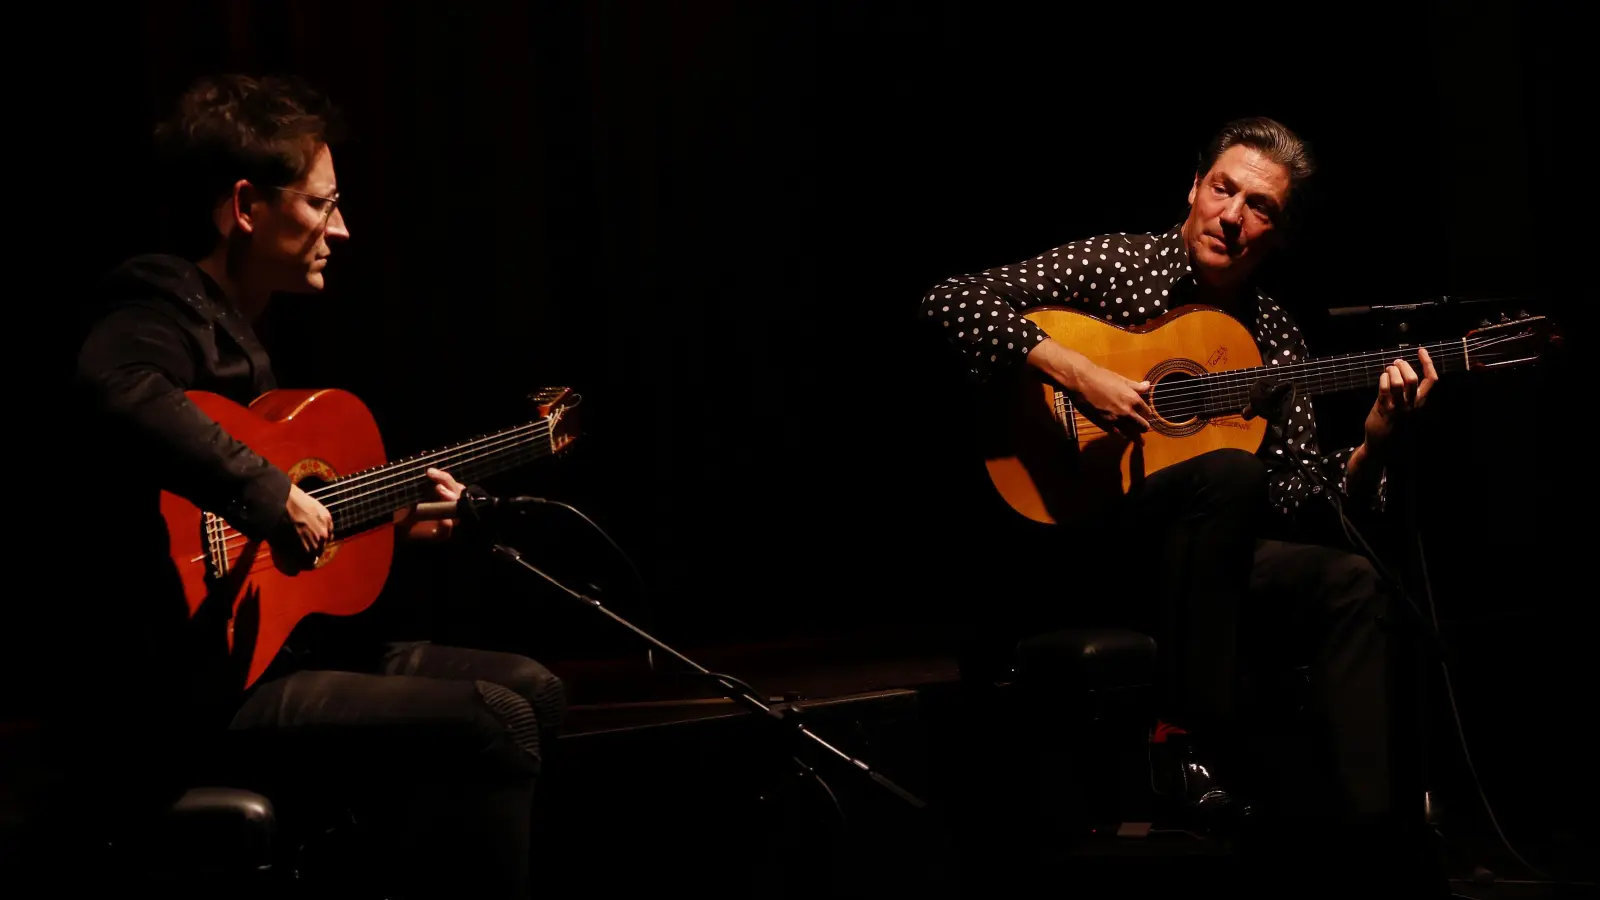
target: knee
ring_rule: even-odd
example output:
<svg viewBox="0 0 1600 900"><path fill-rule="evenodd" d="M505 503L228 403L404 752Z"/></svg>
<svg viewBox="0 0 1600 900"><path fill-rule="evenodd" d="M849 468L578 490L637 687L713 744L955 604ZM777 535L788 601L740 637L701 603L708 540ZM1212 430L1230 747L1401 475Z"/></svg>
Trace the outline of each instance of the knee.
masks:
<svg viewBox="0 0 1600 900"><path fill-rule="evenodd" d="M547 730L558 726L564 715L566 704L564 682L546 667L530 658L518 656L506 672L496 674L495 680L525 698L538 715L541 727Z"/></svg>
<svg viewBox="0 0 1600 900"><path fill-rule="evenodd" d="M1257 456L1247 451L1229 448L1211 451L1199 457L1202 480L1208 488L1227 498L1254 501L1265 496L1267 485L1267 473L1265 465Z"/></svg>
<svg viewBox="0 0 1600 900"><path fill-rule="evenodd" d="M1331 604L1335 612L1347 616L1357 616L1379 621L1389 614L1389 597L1381 576L1368 558L1354 554L1346 554L1329 566L1325 573L1326 583L1331 589Z"/></svg>
<svg viewBox="0 0 1600 900"><path fill-rule="evenodd" d="M480 680L473 682L482 703L469 723L475 737L475 742L488 756L504 758L513 770L523 769L537 773L541 767L542 757L538 714L529 701L514 690L498 683Z"/></svg>

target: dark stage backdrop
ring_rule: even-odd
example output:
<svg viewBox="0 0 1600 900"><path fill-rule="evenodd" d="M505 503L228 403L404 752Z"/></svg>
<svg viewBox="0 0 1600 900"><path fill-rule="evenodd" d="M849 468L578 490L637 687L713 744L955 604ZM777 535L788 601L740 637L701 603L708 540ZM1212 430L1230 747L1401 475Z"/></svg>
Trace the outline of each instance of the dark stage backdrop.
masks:
<svg viewBox="0 0 1600 900"><path fill-rule="evenodd" d="M1381 321L1328 319L1327 307L1485 296L1574 322L1584 314L1585 232L1566 223L1584 160L1569 125L1574 22L1510 0L1443 12L1426 5L1364 3L1269 15L1194 4L795 3L394 4L233 1L58 8L21 16L14 88L13 191L38 197L11 207L13 268L50 315L68 311L118 259L155 247L143 153L151 124L194 77L210 71L290 72L320 83L348 114L356 140L335 152L352 241L337 250L325 296L282 299L261 326L285 386L344 386L370 404L396 457L524 419L526 393L548 384L582 391L584 435L569 458L491 482L496 493L535 493L572 502L599 521L634 556L651 590L648 608L620 562L574 517L540 516L514 537L535 559L687 646L881 625L907 632L961 622L994 602L1003 576L1070 579L1071 557L980 553L974 535L1008 525L982 484L949 371L912 330L918 298L942 277L1019 260L1089 233L1160 230L1180 221L1199 144L1228 117L1266 113L1302 131L1320 152L1325 187L1302 247L1271 274L1273 292L1299 315L1317 353L1340 353L1394 340ZM1581 823L1595 789L1566 779L1575 685L1593 683L1577 518L1594 507L1571 425L1580 381L1569 367L1441 388L1418 520L1475 755L1498 809L1514 830ZM342 627L371 635L428 637L526 652L553 663L633 651L619 632L459 546L404 554L377 609ZM1321 406L1325 445L1354 445L1369 397L1352 395ZM1477 817L1456 761L1445 751L1447 813ZM38 347L13 329L11 358L28 368ZM1467 324L1454 313L1422 325L1431 339ZM26 441L14 472L38 471L41 452ZM49 453L46 477L71 471L72 453Z"/></svg>
<svg viewBox="0 0 1600 900"><path fill-rule="evenodd" d="M1026 556L981 560L966 544L986 507L965 442L965 415L911 330L918 297L944 276L1015 261L1093 232L1161 230L1180 221L1199 144L1227 117L1267 113L1301 130L1321 152L1326 189L1302 249L1272 274L1276 293L1302 317L1317 352L1343 352L1378 340L1376 323L1335 329L1320 312L1332 306L1504 295L1559 316L1576 281L1570 246L1538 238L1563 203L1564 155L1549 18L1506 1L1448 13L1398 4L1343 5L1307 19L1211 14L1196 5L927 3L444 4L209 2L109 6L60 31L53 51L72 139L45 145L64 171L50 205L76 226L61 296L71 299L122 256L151 249L139 156L151 123L195 76L208 71L295 72L322 84L346 111L357 139L335 155L352 241L336 250L325 296L283 299L262 326L285 385L348 387L370 404L396 457L520 420L527 391L566 384L584 393L584 434L570 459L492 482L497 493L534 492L570 501L597 519L637 560L653 594L653 624L685 643L840 630L855 622L914 625L955 621L963 607L988 602L968 573L1039 565ZM1575 486L1537 453L1553 430L1509 425L1569 408L1543 377L1461 387L1449 403L1425 534L1443 613L1470 638L1515 623L1558 658L1570 599L1549 587L1576 571L1576 537L1558 519ZM458 550L415 552L400 563L385 604L384 628L525 650L549 659L615 652L624 641L519 579ZM642 609L623 567L575 520L540 518L518 540L558 573L602 587L626 612ZM1327 445L1356 444L1366 396L1323 409ZM1493 666L1479 697L1507 682ZM1507 385L1545 392L1520 402Z"/></svg>

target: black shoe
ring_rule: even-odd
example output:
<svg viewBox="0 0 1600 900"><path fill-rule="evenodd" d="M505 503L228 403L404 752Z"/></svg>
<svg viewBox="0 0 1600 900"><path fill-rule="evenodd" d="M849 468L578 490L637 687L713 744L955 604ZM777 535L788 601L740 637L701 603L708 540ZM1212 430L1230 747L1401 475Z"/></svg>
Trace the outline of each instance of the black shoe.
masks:
<svg viewBox="0 0 1600 900"><path fill-rule="evenodd" d="M1238 834L1253 814L1251 806L1222 787L1218 782L1216 772L1183 731L1162 728L1152 733L1149 746L1151 785L1156 794L1169 801L1173 812L1186 829L1204 834Z"/></svg>

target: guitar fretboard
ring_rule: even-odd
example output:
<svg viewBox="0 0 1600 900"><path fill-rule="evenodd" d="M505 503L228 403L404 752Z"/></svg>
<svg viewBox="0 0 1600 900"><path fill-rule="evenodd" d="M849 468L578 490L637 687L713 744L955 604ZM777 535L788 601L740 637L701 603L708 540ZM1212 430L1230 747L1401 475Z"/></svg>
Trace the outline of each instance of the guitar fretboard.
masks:
<svg viewBox="0 0 1600 900"><path fill-rule="evenodd" d="M1416 369L1417 347L1358 353L1222 372L1162 383L1152 390L1152 403L1169 419L1237 413L1249 402L1251 388L1263 381L1292 382L1298 395L1312 395L1377 386L1384 369L1397 358L1407 359ZM1471 343L1458 339L1424 346L1439 374L1465 370Z"/></svg>
<svg viewBox="0 0 1600 900"><path fill-rule="evenodd" d="M347 475L309 493L327 507L333 518L336 539L392 519L395 513L414 504L439 499L426 472L428 468L446 469L459 483L468 484L551 454L550 426L544 418L440 449Z"/></svg>

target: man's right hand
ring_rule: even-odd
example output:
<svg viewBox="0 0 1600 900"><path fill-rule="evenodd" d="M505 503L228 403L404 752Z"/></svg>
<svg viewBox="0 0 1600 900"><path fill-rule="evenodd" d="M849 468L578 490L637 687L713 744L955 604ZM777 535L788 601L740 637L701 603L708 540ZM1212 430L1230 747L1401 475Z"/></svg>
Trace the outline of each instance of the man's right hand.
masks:
<svg viewBox="0 0 1600 900"><path fill-rule="evenodd" d="M307 558L315 560L333 534L332 516L323 504L305 492L297 485L291 485L286 503L285 539L292 535Z"/></svg>
<svg viewBox="0 0 1600 900"><path fill-rule="evenodd" d="M1139 434L1149 430L1148 420L1153 414L1146 400L1152 385L1148 381L1136 382L1097 364L1082 354L1050 339L1038 343L1029 354L1028 363L1046 374L1068 391L1080 411L1106 431L1118 431L1131 440L1137 440Z"/></svg>

